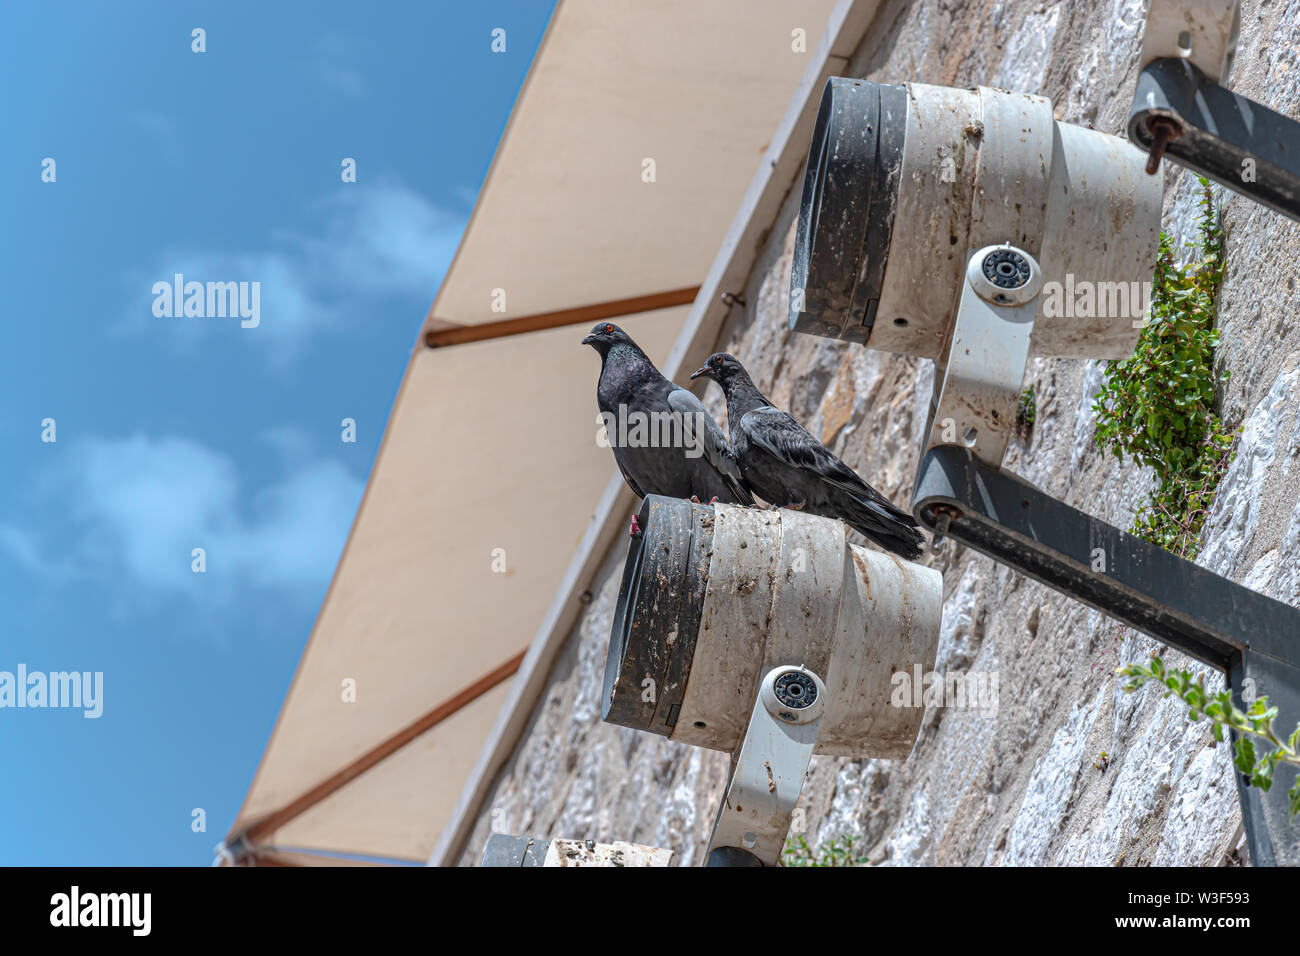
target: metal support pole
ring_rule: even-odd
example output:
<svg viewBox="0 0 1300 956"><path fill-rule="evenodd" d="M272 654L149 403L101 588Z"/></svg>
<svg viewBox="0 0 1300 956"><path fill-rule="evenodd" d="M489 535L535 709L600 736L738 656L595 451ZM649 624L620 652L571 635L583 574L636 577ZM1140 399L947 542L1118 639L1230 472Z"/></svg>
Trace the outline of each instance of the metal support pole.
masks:
<svg viewBox="0 0 1300 956"><path fill-rule="evenodd" d="M1300 611L1213 573L1052 498L1021 479L984 464L967 450L950 445L929 449L920 467L913 505L915 517L933 531L946 519L946 534L1005 565L1226 672L1236 705L1245 710L1250 700L1266 695L1282 714L1300 715ZM1290 818L1287 794L1297 771L1281 763L1268 793L1248 785L1241 774L1236 774L1252 862L1256 865L1300 865L1300 824Z"/></svg>

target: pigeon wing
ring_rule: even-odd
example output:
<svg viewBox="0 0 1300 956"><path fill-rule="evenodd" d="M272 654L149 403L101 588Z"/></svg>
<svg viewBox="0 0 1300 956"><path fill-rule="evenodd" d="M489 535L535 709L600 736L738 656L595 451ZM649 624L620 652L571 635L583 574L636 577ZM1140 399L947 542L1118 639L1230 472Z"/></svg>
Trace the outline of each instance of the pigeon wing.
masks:
<svg viewBox="0 0 1300 956"><path fill-rule="evenodd" d="M764 406L745 413L739 424L747 439L780 461L793 467L811 471L822 478L835 483L861 482L853 472L830 452L787 413L771 406Z"/></svg>
<svg viewBox="0 0 1300 956"><path fill-rule="evenodd" d="M771 406L764 406L746 413L741 419L740 427L749 441L783 463L805 471L846 491L874 510L894 518L911 519L871 486L821 444L789 414Z"/></svg>
<svg viewBox="0 0 1300 956"><path fill-rule="evenodd" d="M740 503L748 505L753 504L753 498L744 483L735 453L722 430L697 396L689 390L675 386L666 397L669 408L681 418L683 425L683 434L702 445L704 458L717 470Z"/></svg>

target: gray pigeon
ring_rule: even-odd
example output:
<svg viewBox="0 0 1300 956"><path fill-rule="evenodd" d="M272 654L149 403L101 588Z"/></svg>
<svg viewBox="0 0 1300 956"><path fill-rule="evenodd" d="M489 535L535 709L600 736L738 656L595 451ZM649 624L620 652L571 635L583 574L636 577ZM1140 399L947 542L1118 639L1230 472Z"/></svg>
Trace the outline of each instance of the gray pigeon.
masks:
<svg viewBox="0 0 1300 956"><path fill-rule="evenodd" d="M622 328L608 323L598 323L581 343L592 346L603 358L597 389L598 406L605 419L606 429L614 457L629 487L641 498L648 494L750 505L754 501L745 487L736 457L720 427L693 393L668 381ZM632 532L638 532L634 518Z"/></svg>
<svg viewBox="0 0 1300 956"><path fill-rule="evenodd" d="M716 353L690 378L709 377L719 384L725 392L732 444L740 464L742 476L752 492L775 506L806 510L814 514L841 519L881 547L910 560L920 556L923 539L914 518L891 503L828 450L787 413L776 408L757 390L741 363L728 353Z"/></svg>

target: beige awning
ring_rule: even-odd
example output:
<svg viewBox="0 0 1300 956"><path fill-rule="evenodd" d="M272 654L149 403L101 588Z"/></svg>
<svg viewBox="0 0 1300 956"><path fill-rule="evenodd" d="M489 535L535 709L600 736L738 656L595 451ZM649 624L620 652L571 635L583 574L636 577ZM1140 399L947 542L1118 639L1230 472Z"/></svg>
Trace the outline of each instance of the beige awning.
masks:
<svg viewBox="0 0 1300 956"><path fill-rule="evenodd" d="M822 37L832 0L655 0L566 0L559 8L513 114L488 181L431 314L432 323L477 324L694 287L700 284L808 61L808 54L793 51L793 31L804 30L810 49ZM494 289L505 289L508 315L491 311ZM653 161L654 182L646 182L647 161Z"/></svg>
<svg viewBox="0 0 1300 956"><path fill-rule="evenodd" d="M577 341L592 318L615 317L658 362L664 362L807 61L792 49L792 30L804 29L813 47L824 26L832 0L791 5L785 0L659 0L564 0L552 18L455 258L410 361L352 532L255 778L228 840L235 854L261 862L334 862L331 853L420 863L427 859L506 696L513 669L528 646L609 481L613 461L596 442L594 385L600 359ZM654 182L643 181L646 159L654 160Z"/></svg>

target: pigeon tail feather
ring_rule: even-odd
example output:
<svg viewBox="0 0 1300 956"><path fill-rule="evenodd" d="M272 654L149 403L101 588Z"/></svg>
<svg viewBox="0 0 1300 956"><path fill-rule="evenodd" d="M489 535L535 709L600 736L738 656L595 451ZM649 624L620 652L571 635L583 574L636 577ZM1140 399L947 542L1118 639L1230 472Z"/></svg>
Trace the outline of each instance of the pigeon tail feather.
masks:
<svg viewBox="0 0 1300 956"><path fill-rule="evenodd" d="M921 556L924 539L917 527L916 519L889 504L888 511L876 502L847 494L837 504L841 515L848 524L867 538L884 548L908 560L915 560Z"/></svg>

